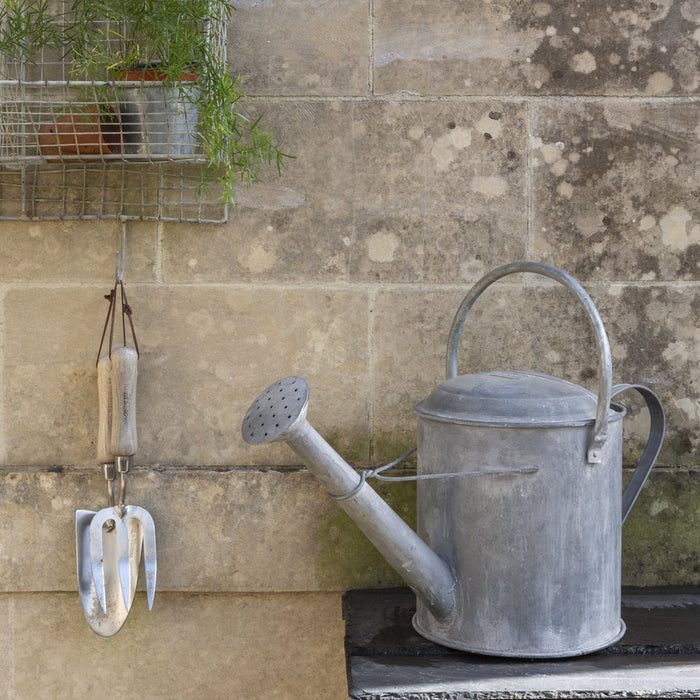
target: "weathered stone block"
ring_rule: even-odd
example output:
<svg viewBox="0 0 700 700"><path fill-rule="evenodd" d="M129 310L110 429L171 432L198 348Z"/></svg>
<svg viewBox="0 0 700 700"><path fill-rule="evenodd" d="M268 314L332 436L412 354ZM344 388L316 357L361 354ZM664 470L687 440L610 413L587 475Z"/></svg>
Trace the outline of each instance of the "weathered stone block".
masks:
<svg viewBox="0 0 700 700"><path fill-rule="evenodd" d="M537 104L533 109L533 217L534 249L542 259L564 266L585 279L644 280L700 280L700 192L698 188L697 169L700 153L697 136L700 120L696 106L689 104L632 104L617 101L580 104Z"/></svg>
<svg viewBox="0 0 700 700"><path fill-rule="evenodd" d="M667 421L667 431L659 463L663 465L697 467L700 463L700 365L697 360L697 351L700 335L697 320L700 316L700 290L697 286L653 285L626 285L606 287L602 285L595 285L599 309L607 324L612 350L615 381L629 381L649 385L659 396L663 403ZM625 404L632 408L625 425L629 427L629 449L641 448L640 441L646 434L646 411L640 409L632 394L625 398Z"/></svg>
<svg viewBox="0 0 700 700"><path fill-rule="evenodd" d="M78 221L50 222L4 221L0 227L0 243L3 253L0 257L0 278L4 282L26 282L37 283L58 282L105 283L105 293L114 284L115 266L115 255L120 246L121 226L118 222L103 222L98 225L94 222ZM156 228L154 223L128 222L127 227L127 255L124 277L126 283L149 281L154 279Z"/></svg>
<svg viewBox="0 0 700 700"><path fill-rule="evenodd" d="M164 278L169 282L229 282L254 281L297 282L301 280L328 281L347 279L353 227L353 204L354 178L352 130L353 103L324 103L301 101L260 105L256 103L249 109L263 113L263 124L281 140L283 150L295 157L286 160L280 178L274 166L261 171L259 180L250 186L242 185L236 189L236 208L231 211L227 225L198 226L194 233L191 225L164 224Z"/></svg>
<svg viewBox="0 0 700 700"><path fill-rule="evenodd" d="M473 278L503 259L518 259L524 255L527 223L525 182L526 150L524 105L498 102L460 103L406 101L356 104L354 125L355 203L355 233L350 264L352 278L365 281L461 281Z"/></svg>
<svg viewBox="0 0 700 700"><path fill-rule="evenodd" d="M189 226L168 224L165 228L164 274L167 281L193 281L333 279L461 279L484 267L481 258L494 259L504 255L522 256L526 218L524 183L525 137L522 107L497 103L485 105L439 105L412 103L403 105L349 104L291 106L286 103L276 106L274 121L284 133L288 151L299 157L287 163L281 178L267 171L251 188L238 188L237 205L225 227L212 226L193 237ZM331 130L318 127L329 120L335 127ZM427 244L434 239L440 251ZM304 145L314 142L313 152Z"/></svg>
<svg viewBox="0 0 700 700"><path fill-rule="evenodd" d="M289 464L289 449L279 443L255 447L247 446L240 436L240 424L250 404L269 384L286 375L305 375L313 390L308 416L337 443L352 454L366 455L368 442L365 405L347 400L350 395L364 395L368 379L368 303L365 291L345 289L248 288L194 288L186 286L165 288L156 294L146 288L134 298L134 308L141 308L144 320L141 390L139 394L140 423L143 427L140 455L144 463L224 465L239 464Z"/></svg>
<svg viewBox="0 0 700 700"><path fill-rule="evenodd" d="M142 596L138 595L123 630L108 640L100 639L89 630L75 597L65 594L14 595L10 600L14 618L12 650L13 675L7 686L10 698L25 699L51 696L57 700L98 695L118 686L120 694L131 697L268 698L272 699L303 698L322 700L340 700L347 697L340 598L337 594L309 594L258 596L193 596L173 594L160 597L150 613Z"/></svg>
<svg viewBox="0 0 700 700"><path fill-rule="evenodd" d="M254 95L365 95L368 88L369 39L369 15L366 0L332 0L328 2L310 4L299 0L264 2L244 0L236 5L229 31L230 50L228 59L233 73L242 75L245 92Z"/></svg>
<svg viewBox="0 0 700 700"><path fill-rule="evenodd" d="M623 6L602 3L586 4L585 12L575 1L522 3L505 0L483 3L464 3L457 0L426 1L376 0L374 7L374 84L376 94L407 92L429 95L507 94L600 95L684 95L696 93L699 86L697 75L697 9L692 3L680 0L648 4L639 0L632 0Z"/></svg>
<svg viewBox="0 0 700 700"><path fill-rule="evenodd" d="M287 162L281 178L269 170L254 185L237 189L237 205L227 225L206 227L193 237L190 225L164 225L164 276L167 282L274 280L444 281L470 279L502 260L524 257L527 223L527 198L525 188L527 153L524 105L493 102L473 104L412 102L400 103L281 103L274 106L270 121L285 137L285 148L298 158Z"/></svg>
<svg viewBox="0 0 700 700"><path fill-rule="evenodd" d="M108 285L104 287L59 288L19 288L6 292L4 300L3 430L7 464L44 465L94 463L94 445L97 427L97 399L95 363L107 307L102 295L110 290Z"/></svg>
<svg viewBox="0 0 700 700"><path fill-rule="evenodd" d="M277 445L253 449L242 443L239 426L250 403L269 384L287 374L304 374L313 386L314 399L310 414L350 454L367 455L366 407L346 400L368 381L367 298L365 292L348 290L261 289L131 286L128 294L141 347L137 407L139 437L138 464L288 464L287 448ZM105 311L102 291L94 288L40 289L16 289L6 294L5 330L6 334L4 381L6 458L8 465L93 464L97 417L95 360ZM33 385L42 387L40 392L26 390Z"/></svg>
<svg viewBox="0 0 700 700"><path fill-rule="evenodd" d="M339 590L357 585L380 585L400 581L395 573L311 474L303 470L200 470L145 471L138 469L128 478L128 502L148 509L156 525L158 556L157 603L163 593L175 591L197 593ZM90 472L5 472L0 481L0 496L4 505L0 513L0 592L72 591L78 604L75 553L75 510L83 509L99 510L107 505L105 484L97 467ZM415 491L412 484L377 488L409 523L415 522ZM143 591L143 572L138 587Z"/></svg>

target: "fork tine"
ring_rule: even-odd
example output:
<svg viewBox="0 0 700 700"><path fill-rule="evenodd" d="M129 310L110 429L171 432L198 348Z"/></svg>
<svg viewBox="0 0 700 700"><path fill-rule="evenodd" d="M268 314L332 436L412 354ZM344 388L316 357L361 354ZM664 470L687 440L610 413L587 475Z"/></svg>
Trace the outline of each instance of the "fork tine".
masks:
<svg viewBox="0 0 700 700"><path fill-rule="evenodd" d="M123 517L117 528L118 548L118 568L121 591L125 606L129 611L133 602L138 574L138 568L140 561L143 537L140 524L131 514L132 506L127 506Z"/></svg>
<svg viewBox="0 0 700 700"><path fill-rule="evenodd" d="M131 582L130 591L130 600L133 601L135 595L143 547L143 534L141 526L139 522L135 521L129 523L128 528L130 555L129 557Z"/></svg>
<svg viewBox="0 0 700 700"><path fill-rule="evenodd" d="M90 544L90 563L93 581L99 602L104 613L107 612L104 569L103 527L108 520L113 520L119 524L120 519L115 509L111 507L99 510L93 518L90 524L90 532L89 536Z"/></svg>
<svg viewBox="0 0 700 700"><path fill-rule="evenodd" d="M144 567L146 578L146 582L148 605L148 609L151 610L153 604L156 585L157 565L156 542L155 524L149 512L143 508L137 507L137 516L141 523L143 535L143 549Z"/></svg>
<svg viewBox="0 0 700 700"><path fill-rule="evenodd" d="M150 611L153 605L156 587L157 565L155 527L152 518L148 515L149 522L144 529L144 565L146 577L148 608Z"/></svg>
<svg viewBox="0 0 700 700"><path fill-rule="evenodd" d="M137 546L135 553L140 560L141 548L143 549L143 554L148 604L148 610L152 609L155 592L157 568L155 525L150 513L141 506L126 506L126 512L120 527L119 569L122 592L125 602L133 599L133 589L131 575L131 567L135 558L133 554L133 542L130 548L129 531L129 525L133 522L137 524L138 535L136 540ZM136 571L138 571L138 559L136 559Z"/></svg>

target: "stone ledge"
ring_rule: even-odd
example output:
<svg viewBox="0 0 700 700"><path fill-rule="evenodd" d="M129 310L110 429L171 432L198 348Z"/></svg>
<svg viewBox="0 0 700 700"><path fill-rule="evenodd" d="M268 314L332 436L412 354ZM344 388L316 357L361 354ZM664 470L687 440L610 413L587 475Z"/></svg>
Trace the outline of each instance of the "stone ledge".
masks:
<svg viewBox="0 0 700 700"><path fill-rule="evenodd" d="M409 589L351 591L344 597L344 617L346 621L346 649L350 697L359 700L477 700L529 698L696 698L700 689L700 589L647 591L636 589L623 596L622 615L627 624L627 632L621 641L601 652L573 659L546 660L502 659L459 652L434 644L417 635L410 624L415 608L415 597Z"/></svg>

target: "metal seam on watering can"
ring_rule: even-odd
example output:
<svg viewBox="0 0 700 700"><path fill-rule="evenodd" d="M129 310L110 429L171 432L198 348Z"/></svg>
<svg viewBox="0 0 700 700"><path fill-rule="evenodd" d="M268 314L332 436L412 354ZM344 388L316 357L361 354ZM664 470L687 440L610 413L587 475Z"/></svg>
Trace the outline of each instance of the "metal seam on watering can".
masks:
<svg viewBox="0 0 700 700"><path fill-rule="evenodd" d="M589 391L570 382L544 374L519 372L515 373L487 372L459 376L447 380L434 389L428 398L416 404L415 409L420 416L436 420L466 424L488 425L495 427L533 427L563 425L595 425L598 398ZM611 405L608 415L608 421L621 420L620 406Z"/></svg>

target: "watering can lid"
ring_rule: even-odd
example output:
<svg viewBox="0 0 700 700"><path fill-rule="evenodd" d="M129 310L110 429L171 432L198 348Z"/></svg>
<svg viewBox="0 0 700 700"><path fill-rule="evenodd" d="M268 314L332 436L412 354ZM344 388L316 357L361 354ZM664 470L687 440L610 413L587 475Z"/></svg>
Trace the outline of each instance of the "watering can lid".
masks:
<svg viewBox="0 0 700 700"><path fill-rule="evenodd" d="M544 374L520 371L495 371L486 373L457 376L444 382L434 389L428 398L414 405L416 412L424 417L439 421L507 427L530 427L556 425L593 425L596 416L597 400L596 395L582 387L567 381ZM623 408L612 405L609 414L609 420L621 419L624 413Z"/></svg>

